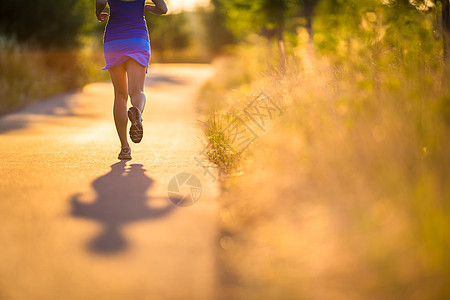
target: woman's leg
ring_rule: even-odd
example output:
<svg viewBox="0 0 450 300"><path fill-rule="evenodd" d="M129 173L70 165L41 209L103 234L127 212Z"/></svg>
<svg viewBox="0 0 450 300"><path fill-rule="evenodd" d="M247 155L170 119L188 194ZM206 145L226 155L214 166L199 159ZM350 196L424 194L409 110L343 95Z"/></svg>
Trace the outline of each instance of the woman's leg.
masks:
<svg viewBox="0 0 450 300"><path fill-rule="evenodd" d="M113 84L114 88L114 106L113 111L115 124L116 128L122 147L127 147L129 146L127 138L127 121L128 123L127 108L128 92L126 76L126 69L125 64L121 64L121 65L108 69L110 74L111 80Z"/></svg>
<svg viewBox="0 0 450 300"><path fill-rule="evenodd" d="M129 59L125 64L128 77L128 92L130 96L132 105L138 108L142 113L146 102L146 98L144 92L145 77L146 73L146 68L137 62L133 59Z"/></svg>

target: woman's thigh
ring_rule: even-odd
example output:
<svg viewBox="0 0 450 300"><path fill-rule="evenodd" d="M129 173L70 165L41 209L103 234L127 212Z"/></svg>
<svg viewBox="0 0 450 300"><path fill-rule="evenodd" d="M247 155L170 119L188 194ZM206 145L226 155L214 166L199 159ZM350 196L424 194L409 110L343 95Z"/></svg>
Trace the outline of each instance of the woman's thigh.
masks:
<svg viewBox="0 0 450 300"><path fill-rule="evenodd" d="M146 71L146 67L143 66L137 62L133 59L130 59L125 62L127 74L128 76L128 92L130 96L134 94L142 93L144 90L145 79Z"/></svg>
<svg viewBox="0 0 450 300"><path fill-rule="evenodd" d="M110 74L111 80L114 87L114 91L116 99L123 99L127 100L128 96L127 80L127 76L126 69L124 64L121 64L121 65L108 69Z"/></svg>

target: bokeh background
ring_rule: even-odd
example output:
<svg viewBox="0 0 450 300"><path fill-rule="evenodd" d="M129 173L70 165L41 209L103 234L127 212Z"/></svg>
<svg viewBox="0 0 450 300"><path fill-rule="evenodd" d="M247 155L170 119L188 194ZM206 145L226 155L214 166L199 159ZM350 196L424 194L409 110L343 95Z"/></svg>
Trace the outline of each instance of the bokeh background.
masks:
<svg viewBox="0 0 450 300"><path fill-rule="evenodd" d="M213 0L187 6L180 2L169 15L158 17L147 15L152 47L152 62L213 63L217 72L202 89L196 107L205 133L204 140L206 157L220 172L222 189L217 246L220 299L450 299L450 102L449 63L450 9L448 0ZM103 58L101 40L105 24L96 22L93 1L45 0L1 0L0 8L0 113L6 113L48 96L79 88L89 82L108 79L106 72L102 72ZM276 117L265 114L266 127L261 128L243 113L251 100L262 92L283 112ZM226 128L242 120L257 133L257 137L248 148L236 151L236 139L226 134Z"/></svg>

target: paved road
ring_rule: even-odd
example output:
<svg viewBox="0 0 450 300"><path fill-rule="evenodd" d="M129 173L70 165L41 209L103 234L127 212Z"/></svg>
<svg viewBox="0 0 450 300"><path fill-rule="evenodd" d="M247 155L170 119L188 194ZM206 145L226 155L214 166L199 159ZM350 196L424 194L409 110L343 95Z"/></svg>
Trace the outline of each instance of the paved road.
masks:
<svg viewBox="0 0 450 300"><path fill-rule="evenodd" d="M213 299L216 282L215 269L215 242L217 238L217 186L209 175L205 175L194 159L202 149L198 139L201 135L194 107L196 93L201 85L211 74L212 67L191 65L152 65L148 74L146 92L148 102L144 115L145 134L142 143L132 146L133 161L121 164L117 159L119 148L112 117L112 88L110 83L97 83L86 86L82 91L61 96L38 103L20 112L0 117L0 299ZM177 207L168 200L168 185L173 176L184 172L196 174L202 185L201 199L192 207Z"/></svg>

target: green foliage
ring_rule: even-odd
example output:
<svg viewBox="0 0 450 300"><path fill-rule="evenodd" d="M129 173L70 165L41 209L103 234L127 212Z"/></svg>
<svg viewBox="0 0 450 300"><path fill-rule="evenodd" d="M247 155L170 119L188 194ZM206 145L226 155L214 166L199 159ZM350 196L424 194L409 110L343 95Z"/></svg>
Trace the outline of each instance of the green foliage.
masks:
<svg viewBox="0 0 450 300"><path fill-rule="evenodd" d="M92 13L93 5L91 1L85 0L60 0L56 1L48 0L37 0L33 1L17 0L2 0L0 6L0 34L13 37L20 43L26 42L31 45L43 48L62 47L70 47L79 44L79 36L85 23Z"/></svg>
<svg viewBox="0 0 450 300"><path fill-rule="evenodd" d="M330 56L336 64L345 64L346 68L351 68L358 73L355 83L364 85L370 89L380 89L383 82L392 82L390 72L401 72L407 76L415 76L418 71L427 69L438 70L442 62L442 41L436 33L440 31L436 11L423 11L417 9L407 1L397 1L387 5L381 4L377 1L347 1L323 0L316 9L314 43L319 52ZM418 74L426 74L422 71Z"/></svg>
<svg viewBox="0 0 450 300"><path fill-rule="evenodd" d="M152 49L162 52L163 51L180 50L185 49L190 45L192 38L192 32L189 27L187 20L187 16L185 12L175 14L171 14L163 16L156 16L146 12L146 18L151 40Z"/></svg>
<svg viewBox="0 0 450 300"><path fill-rule="evenodd" d="M18 0L2 0L0 5L0 91L3 96L0 105L0 113L8 112L13 109L21 107L35 100L78 88L92 80L105 79L99 76L100 67L103 59L99 59L98 51L104 26L96 21L94 14L94 3L89 0L72 1L68 0L55 1L47 0L26 1Z"/></svg>
<svg viewBox="0 0 450 300"><path fill-rule="evenodd" d="M250 1L242 0L221 0L217 2L218 7L227 17L227 26L236 36L241 38L246 36L251 32L256 32L261 33L270 38L275 37L280 38L280 32L282 32L285 21L290 15L290 9L295 3L290 0L254 0Z"/></svg>
<svg viewBox="0 0 450 300"><path fill-rule="evenodd" d="M202 24L206 31L206 36L205 41L207 44L208 48L213 54L217 54L222 51L225 46L232 44L236 41L235 40L232 34L225 25L226 20L226 16L221 8L220 0L212 0L211 3L212 7L199 10L202 20Z"/></svg>

